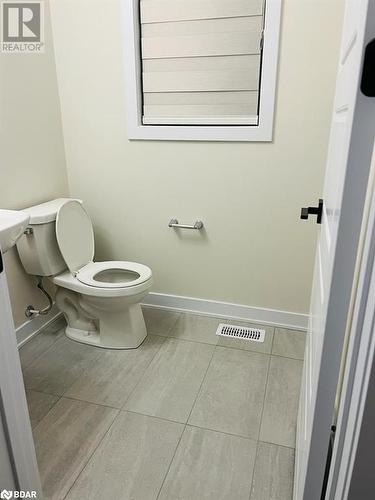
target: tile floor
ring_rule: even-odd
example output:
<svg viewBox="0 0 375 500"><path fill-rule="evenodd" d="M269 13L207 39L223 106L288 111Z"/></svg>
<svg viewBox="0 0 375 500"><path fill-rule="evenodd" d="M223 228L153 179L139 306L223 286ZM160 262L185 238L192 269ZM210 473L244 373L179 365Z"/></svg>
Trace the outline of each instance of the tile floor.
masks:
<svg viewBox="0 0 375 500"><path fill-rule="evenodd" d="M20 349L20 355L41 477L46 499L66 500L153 500L221 500L288 500L292 497L296 416L305 337L302 332L266 327L265 343L220 338L215 335L217 326L222 320L195 315L144 309L149 335L140 348L130 351L110 351L72 342L64 336L62 320L58 320Z"/></svg>

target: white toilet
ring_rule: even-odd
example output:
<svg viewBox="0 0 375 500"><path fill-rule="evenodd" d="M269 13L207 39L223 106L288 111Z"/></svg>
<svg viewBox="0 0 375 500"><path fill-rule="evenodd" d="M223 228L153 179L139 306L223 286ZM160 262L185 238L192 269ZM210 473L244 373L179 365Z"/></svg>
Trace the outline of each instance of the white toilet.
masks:
<svg viewBox="0 0 375 500"><path fill-rule="evenodd" d="M75 200L68 198L60 198L23 210L30 215L29 229L25 235L18 240L17 246L21 261L27 273L38 276L49 276L57 286L56 304L63 313L67 321L66 335L73 340L105 348L118 349L128 349L138 347L146 337L147 333L140 304L143 298L149 291L152 284L152 271L147 266L137 263L122 261L94 262L94 235L91 221L80 200Z"/></svg>

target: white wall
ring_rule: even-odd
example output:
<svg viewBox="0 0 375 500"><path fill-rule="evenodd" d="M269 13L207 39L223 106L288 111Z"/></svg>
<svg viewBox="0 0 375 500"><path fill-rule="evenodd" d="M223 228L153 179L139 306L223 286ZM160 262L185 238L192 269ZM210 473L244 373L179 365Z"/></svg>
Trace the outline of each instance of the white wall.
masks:
<svg viewBox="0 0 375 500"><path fill-rule="evenodd" d="M299 222L300 206L314 203L321 195L341 26L343 2L339 0L284 0L274 142L270 143L226 143L146 142L128 141L126 136L124 98L124 64L122 50L121 2L117 0L52 0L52 19L69 182L72 196L83 198L95 224L98 259L125 259L143 262L153 269L155 280L154 291L221 300L255 306L300 312L308 310L315 240L318 228L313 222ZM199 217L205 222L206 230L203 234L188 232L177 233L166 226L171 216L189 224Z"/></svg>
<svg viewBox="0 0 375 500"><path fill-rule="evenodd" d="M60 111L48 3L45 10L46 50L45 54L4 54L0 55L1 77L0 107L1 111L1 161L0 208L19 209L57 197L67 195L68 189ZM10 290L14 319L17 327L25 321L24 310L30 302L36 306L45 305L45 301L35 286L34 281L24 273L16 251L12 249L5 256L5 267Z"/></svg>

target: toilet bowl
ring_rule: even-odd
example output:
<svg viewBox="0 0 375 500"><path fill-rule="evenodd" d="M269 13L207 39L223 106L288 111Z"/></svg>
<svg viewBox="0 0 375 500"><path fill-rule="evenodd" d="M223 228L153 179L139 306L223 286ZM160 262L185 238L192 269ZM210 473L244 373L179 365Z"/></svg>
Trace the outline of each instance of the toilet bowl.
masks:
<svg viewBox="0 0 375 500"><path fill-rule="evenodd" d="M142 343L147 334L140 303L151 287L152 281L151 270L147 267L137 263L118 261L92 262L82 268L74 276L69 270L53 278L53 282L57 285L56 300L57 307L65 314L67 322L66 335L71 339L90 344L113 349L136 348ZM128 278L134 273L133 279Z"/></svg>
<svg viewBox="0 0 375 500"><path fill-rule="evenodd" d="M92 223L81 202L73 199L59 199L24 210L30 214L31 231L19 241L18 250L22 262L27 272L37 275L49 276L57 287L56 304L67 320L66 336L76 341L109 349L129 349L138 347L146 337L147 333L140 303L152 286L152 271L146 266L138 263L123 261L94 262L94 237ZM51 232L51 222L55 226Z"/></svg>

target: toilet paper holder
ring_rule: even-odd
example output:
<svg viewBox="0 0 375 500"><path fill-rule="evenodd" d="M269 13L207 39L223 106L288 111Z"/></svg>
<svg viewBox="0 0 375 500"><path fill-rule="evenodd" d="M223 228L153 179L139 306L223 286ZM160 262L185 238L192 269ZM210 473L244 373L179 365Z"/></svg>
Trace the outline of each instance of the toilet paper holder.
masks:
<svg viewBox="0 0 375 500"><path fill-rule="evenodd" d="M199 230L203 229L204 225L202 221L201 220L197 220L193 225L184 224L180 224L176 218L172 218L174 219L171 219L168 225L168 226L173 228L190 229Z"/></svg>

